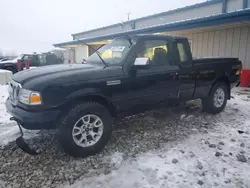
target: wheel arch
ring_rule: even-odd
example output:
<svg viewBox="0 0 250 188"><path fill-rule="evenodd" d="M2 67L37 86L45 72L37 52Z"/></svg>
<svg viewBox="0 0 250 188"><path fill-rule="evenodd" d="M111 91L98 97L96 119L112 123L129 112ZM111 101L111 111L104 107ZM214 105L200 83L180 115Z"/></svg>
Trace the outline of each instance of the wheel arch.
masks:
<svg viewBox="0 0 250 188"><path fill-rule="evenodd" d="M229 80L227 76L222 76L218 78L217 78L212 85L211 89L210 87L210 93L215 84L219 83L220 82L225 83L227 87L228 97L228 99L231 99L231 93L230 84Z"/></svg>
<svg viewBox="0 0 250 188"><path fill-rule="evenodd" d="M67 97L65 102L60 106L63 110L62 111L64 112L69 109L75 105L80 103L83 102L87 102L89 101L96 102L102 105L107 108L109 112L112 117L116 117L116 108L109 98L97 92L87 92L81 93L83 92L77 92L77 94L72 94L68 97Z"/></svg>

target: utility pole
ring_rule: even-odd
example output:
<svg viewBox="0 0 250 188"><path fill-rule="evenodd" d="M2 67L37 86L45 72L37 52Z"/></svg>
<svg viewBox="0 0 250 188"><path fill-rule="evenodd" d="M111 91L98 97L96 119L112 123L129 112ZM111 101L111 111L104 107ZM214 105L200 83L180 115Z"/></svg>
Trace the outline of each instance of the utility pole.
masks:
<svg viewBox="0 0 250 188"><path fill-rule="evenodd" d="M128 18L127 22L128 21L130 20L130 16L131 12L130 12L126 14Z"/></svg>

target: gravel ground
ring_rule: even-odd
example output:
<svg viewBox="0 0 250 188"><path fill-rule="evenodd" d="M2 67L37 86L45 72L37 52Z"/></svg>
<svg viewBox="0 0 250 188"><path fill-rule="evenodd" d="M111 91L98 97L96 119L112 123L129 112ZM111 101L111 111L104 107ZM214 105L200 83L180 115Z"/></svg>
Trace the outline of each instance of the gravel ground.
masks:
<svg viewBox="0 0 250 188"><path fill-rule="evenodd" d="M151 150L163 147L166 142L179 141L186 138L197 131L206 132L207 130L202 125L210 119L210 116L206 114L200 114L200 109L187 113L185 106L172 109L167 109L152 111L127 118L117 123L117 124L110 142L107 146L104 151L97 155L83 159L75 159L65 154L60 148L57 142L56 135L52 141L51 139L54 135L54 133L41 132L41 136L31 139L35 144L39 144L39 148L43 149L42 154L38 156L29 156L16 147L14 142L7 144L0 152L0 178L5 182L4 187L55 187L66 181L71 185L76 180L104 173L105 174L110 173L114 168L110 160L113 153L118 152L123 153L123 158L135 157L137 154ZM180 121L180 116L182 119L184 115L189 117L185 120L192 121L192 124L187 123L187 121ZM213 126L211 123L205 126Z"/></svg>
<svg viewBox="0 0 250 188"><path fill-rule="evenodd" d="M37 147L42 148L42 154L37 156L31 156L23 152L17 148L15 143L11 142L4 146L0 151L0 183L4 187L60 187L63 185L71 185L80 180L97 176L102 174L107 175L118 169L117 162L113 160L116 153L122 154L114 158L119 161L128 161L150 151L160 150L167 147L171 147L183 142L191 136L197 134L206 134L213 131L218 125L222 121L230 122L235 124L243 122L237 118L243 116L236 107L233 107L233 103L230 104L230 109L220 115L215 116L201 112L197 100L191 103L174 108L155 110L134 116L129 117L119 122L117 122L111 140L104 150L100 154L83 159L72 158L63 152L57 142L57 135L53 132L41 132L34 138L28 141ZM199 169L203 168L202 164L198 164ZM173 163L178 163L178 160L173 159ZM213 148L218 146L210 145L209 147ZM185 149L181 152L185 153ZM202 185L202 182L197 183ZM225 121L225 115L227 118Z"/></svg>

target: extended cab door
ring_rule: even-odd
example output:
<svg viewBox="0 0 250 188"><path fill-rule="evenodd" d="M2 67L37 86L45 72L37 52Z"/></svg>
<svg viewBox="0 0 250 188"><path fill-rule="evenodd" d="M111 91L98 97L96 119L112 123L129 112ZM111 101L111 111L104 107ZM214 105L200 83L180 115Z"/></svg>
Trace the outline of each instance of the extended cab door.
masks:
<svg viewBox="0 0 250 188"><path fill-rule="evenodd" d="M175 60L175 64L179 65L178 79L180 83L179 98L179 99L184 100L189 100L193 98L193 95L195 87L195 72L192 61L192 56L188 40L183 38L184 39L175 39L173 42L173 48Z"/></svg>

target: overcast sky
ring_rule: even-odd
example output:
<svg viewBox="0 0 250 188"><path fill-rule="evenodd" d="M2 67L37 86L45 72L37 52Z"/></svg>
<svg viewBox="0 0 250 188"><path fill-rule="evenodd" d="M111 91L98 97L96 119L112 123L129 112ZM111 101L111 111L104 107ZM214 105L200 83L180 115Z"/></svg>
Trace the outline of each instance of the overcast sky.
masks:
<svg viewBox="0 0 250 188"><path fill-rule="evenodd" d="M206 0L0 0L0 5L1 9L0 14L0 51L9 52L21 53L42 52L47 51L53 48L52 44L55 43L68 41L72 40L71 34L105 26L127 20L127 13L131 11L131 19L137 18L193 4L202 2Z"/></svg>

